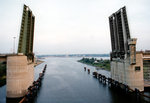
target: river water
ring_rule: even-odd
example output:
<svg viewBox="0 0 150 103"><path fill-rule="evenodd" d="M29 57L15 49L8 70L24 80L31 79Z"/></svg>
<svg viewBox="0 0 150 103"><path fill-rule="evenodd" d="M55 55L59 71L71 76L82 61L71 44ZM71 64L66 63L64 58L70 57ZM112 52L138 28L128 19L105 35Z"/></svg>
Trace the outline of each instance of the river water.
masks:
<svg viewBox="0 0 150 103"><path fill-rule="evenodd" d="M97 70L93 67L88 65L77 62L77 60L82 59L80 58L74 58L54 57L50 57L43 60L46 61L35 68L35 80L37 79L39 74L42 70L43 69L45 64L47 64L47 68L43 79L41 88L38 93L37 97L35 99L35 103L135 103L128 98L117 92L116 92L107 86L98 81L98 80L91 75L93 71L97 71L102 74L107 76L108 77L110 76L110 72L103 70ZM0 103L5 103L6 101L6 86L2 86L4 87L0 87ZM88 74L85 70L84 72L84 67L86 67L90 69L91 70L91 74Z"/></svg>

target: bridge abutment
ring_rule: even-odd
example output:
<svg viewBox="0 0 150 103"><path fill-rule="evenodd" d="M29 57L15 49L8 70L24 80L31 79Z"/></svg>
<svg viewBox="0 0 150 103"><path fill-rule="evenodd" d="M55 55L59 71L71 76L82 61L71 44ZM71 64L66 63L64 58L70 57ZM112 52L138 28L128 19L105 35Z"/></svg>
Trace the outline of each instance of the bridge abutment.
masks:
<svg viewBox="0 0 150 103"><path fill-rule="evenodd" d="M31 84L32 86L32 84L34 80L34 63L29 63L27 59L27 56L21 55L10 55L12 56L7 56L7 83L6 87L7 95L8 98L15 98L22 97L26 94L27 90L27 89Z"/></svg>
<svg viewBox="0 0 150 103"><path fill-rule="evenodd" d="M140 90L140 91L144 91L144 86L143 71L143 61L142 57L143 57L142 53L136 53L136 64L132 65L131 66L129 58L122 60L118 59L111 61L111 78L121 83L128 85L130 88L134 90L136 88Z"/></svg>

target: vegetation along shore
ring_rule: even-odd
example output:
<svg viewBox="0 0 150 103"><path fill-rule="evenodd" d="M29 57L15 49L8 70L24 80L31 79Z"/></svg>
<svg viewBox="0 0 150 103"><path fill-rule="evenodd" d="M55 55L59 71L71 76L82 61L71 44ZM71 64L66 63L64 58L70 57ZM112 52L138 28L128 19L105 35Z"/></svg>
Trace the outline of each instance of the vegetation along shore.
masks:
<svg viewBox="0 0 150 103"><path fill-rule="evenodd" d="M107 59L105 60L101 58L102 59L90 58L84 58L84 57L80 60L77 61L79 62L93 66L95 66L97 70L98 69L102 69L110 71L110 60Z"/></svg>
<svg viewBox="0 0 150 103"><path fill-rule="evenodd" d="M6 62L0 62L0 87L6 84Z"/></svg>

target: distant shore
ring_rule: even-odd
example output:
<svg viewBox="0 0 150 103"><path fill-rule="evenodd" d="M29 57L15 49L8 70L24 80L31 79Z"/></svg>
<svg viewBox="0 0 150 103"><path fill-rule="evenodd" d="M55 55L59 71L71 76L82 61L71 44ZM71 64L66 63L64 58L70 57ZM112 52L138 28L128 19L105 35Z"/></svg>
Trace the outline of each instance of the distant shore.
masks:
<svg viewBox="0 0 150 103"><path fill-rule="evenodd" d="M110 71L110 60L106 60L100 59L101 60L94 58L83 58L80 60L77 61L88 65L90 65L96 67L97 70L101 69L104 70Z"/></svg>
<svg viewBox="0 0 150 103"><path fill-rule="evenodd" d="M47 55L37 55L38 58L51 57L109 57L111 55L107 54L57 54L49 55L51 54Z"/></svg>

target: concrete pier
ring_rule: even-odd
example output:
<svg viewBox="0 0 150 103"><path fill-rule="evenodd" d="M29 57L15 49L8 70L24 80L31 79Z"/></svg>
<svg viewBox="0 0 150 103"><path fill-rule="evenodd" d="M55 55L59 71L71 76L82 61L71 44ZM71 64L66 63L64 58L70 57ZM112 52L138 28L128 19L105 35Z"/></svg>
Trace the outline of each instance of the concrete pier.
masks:
<svg viewBox="0 0 150 103"><path fill-rule="evenodd" d="M137 88L141 91L144 91L144 87L143 72L143 61L142 57L143 57L142 53L137 53L136 56L136 64L134 65L130 65L129 59L123 60L115 60L111 61L111 78L119 82L127 85L131 87L130 88L134 90L136 88Z"/></svg>
<svg viewBox="0 0 150 103"><path fill-rule="evenodd" d="M16 98L21 97L25 95L27 91L27 88L33 83L34 77L34 63L29 63L28 59L27 61L27 56L21 55L9 55L11 56L7 56L7 88L6 86L7 90L6 89L7 93L7 97L10 98Z"/></svg>
<svg viewBox="0 0 150 103"><path fill-rule="evenodd" d="M143 53L141 52L137 52L136 49L136 43L137 39L135 38L131 38L129 29L127 15L126 11L126 7L123 7L121 8L110 16L109 18L110 30L111 41L112 47L112 52L110 53L111 65L111 78L119 82L127 85L132 89L139 89L140 91L144 91L144 87L143 68Z"/></svg>

